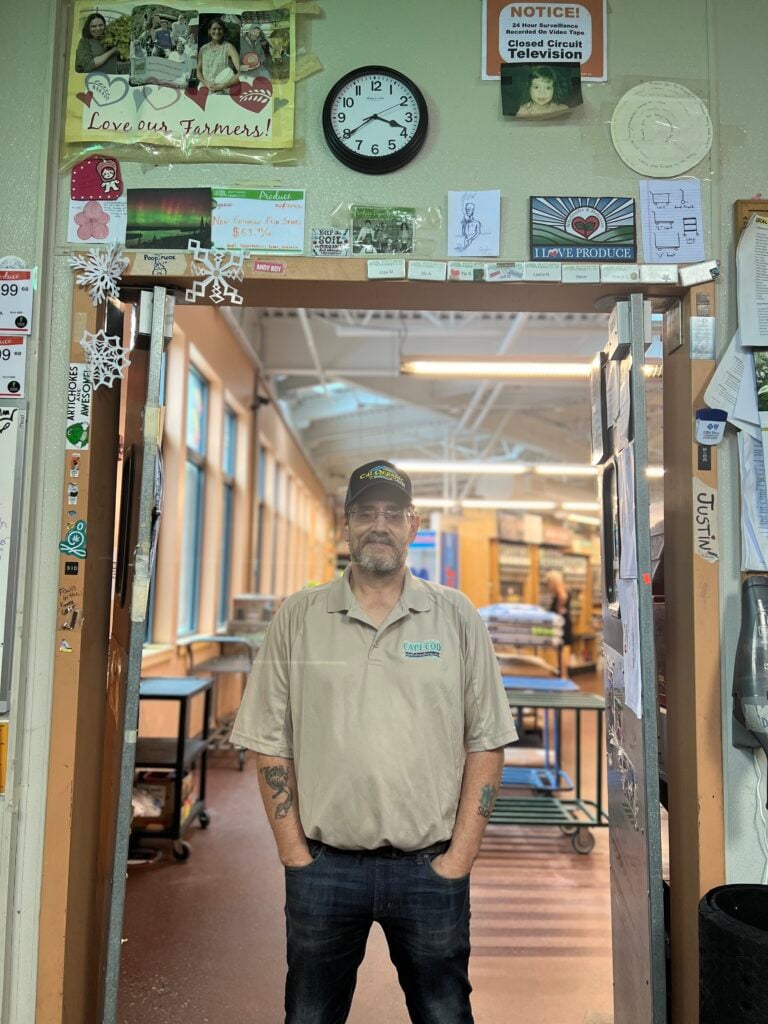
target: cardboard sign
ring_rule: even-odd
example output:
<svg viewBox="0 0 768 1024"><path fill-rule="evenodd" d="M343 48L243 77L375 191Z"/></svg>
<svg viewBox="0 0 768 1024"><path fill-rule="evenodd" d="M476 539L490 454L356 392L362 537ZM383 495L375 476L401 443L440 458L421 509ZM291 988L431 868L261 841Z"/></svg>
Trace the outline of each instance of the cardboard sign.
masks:
<svg viewBox="0 0 768 1024"><path fill-rule="evenodd" d="M505 0L483 0L482 76L484 80L499 79L501 63L559 62L581 64L581 78L590 81L605 81L607 77L606 42L606 0L582 0L578 3L510 3Z"/></svg>

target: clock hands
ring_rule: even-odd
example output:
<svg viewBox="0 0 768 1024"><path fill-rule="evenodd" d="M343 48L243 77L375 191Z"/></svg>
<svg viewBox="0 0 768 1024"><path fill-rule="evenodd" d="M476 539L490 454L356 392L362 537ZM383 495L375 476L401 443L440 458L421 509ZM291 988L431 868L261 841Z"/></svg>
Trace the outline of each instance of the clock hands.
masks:
<svg viewBox="0 0 768 1024"><path fill-rule="evenodd" d="M382 118L378 115L374 115L381 121L391 127L395 127L403 129L405 126L394 120L390 120Z"/></svg>
<svg viewBox="0 0 768 1024"><path fill-rule="evenodd" d="M381 115L401 106L399 102L383 110L375 113L364 119L358 126L353 129L349 130L348 138L374 119L378 119L383 121L392 127L405 127L394 121L389 121L381 117Z"/></svg>
<svg viewBox="0 0 768 1024"><path fill-rule="evenodd" d="M374 114L364 119L355 129L348 130L347 138L351 137L351 135L355 133L367 124L374 119L378 117L378 114Z"/></svg>

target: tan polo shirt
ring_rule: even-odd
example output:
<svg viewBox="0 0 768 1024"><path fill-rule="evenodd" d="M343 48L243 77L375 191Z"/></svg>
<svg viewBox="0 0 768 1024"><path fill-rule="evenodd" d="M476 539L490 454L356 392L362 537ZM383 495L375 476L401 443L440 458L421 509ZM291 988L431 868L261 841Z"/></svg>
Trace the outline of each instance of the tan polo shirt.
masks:
<svg viewBox="0 0 768 1024"><path fill-rule="evenodd" d="M461 592L414 578L408 570L400 600L377 630L350 590L349 568L340 580L293 594L278 611L257 658L232 733L232 742L265 754L294 759L301 824L306 836L343 849L372 849L386 844L413 851L451 837L458 807L465 753L498 748L518 738L487 629L469 600Z"/></svg>

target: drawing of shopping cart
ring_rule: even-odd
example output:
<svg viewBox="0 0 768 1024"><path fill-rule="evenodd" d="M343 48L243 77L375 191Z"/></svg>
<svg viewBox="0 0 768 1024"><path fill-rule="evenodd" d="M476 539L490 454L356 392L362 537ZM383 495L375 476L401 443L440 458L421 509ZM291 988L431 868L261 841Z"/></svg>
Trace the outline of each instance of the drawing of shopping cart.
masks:
<svg viewBox="0 0 768 1024"><path fill-rule="evenodd" d="M660 234L654 231L654 246L660 256L674 257L680 249L680 237L679 233L672 234L667 232Z"/></svg>
<svg viewBox="0 0 768 1024"><path fill-rule="evenodd" d="M698 234L698 221L696 217L683 217L682 221L683 233L687 242L694 242Z"/></svg>
<svg viewBox="0 0 768 1024"><path fill-rule="evenodd" d="M649 192L653 205L657 207L662 208L669 206L671 201L671 194L668 192L654 192L649 190Z"/></svg>
<svg viewBox="0 0 768 1024"><path fill-rule="evenodd" d="M676 208L680 209L687 208L693 208L693 203L687 201L684 190L681 187L680 192L680 199L679 203L676 203Z"/></svg>

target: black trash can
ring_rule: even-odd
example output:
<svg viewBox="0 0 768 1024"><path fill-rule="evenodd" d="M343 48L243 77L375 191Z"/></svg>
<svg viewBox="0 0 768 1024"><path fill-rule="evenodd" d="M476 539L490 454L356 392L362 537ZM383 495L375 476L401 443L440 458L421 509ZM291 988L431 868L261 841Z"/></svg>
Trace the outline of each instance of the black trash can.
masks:
<svg viewBox="0 0 768 1024"><path fill-rule="evenodd" d="M724 1024L731 1021L741 1024L766 1024L768 1018L768 886L739 884L717 887L705 895L699 903L700 967L700 1024Z"/></svg>

